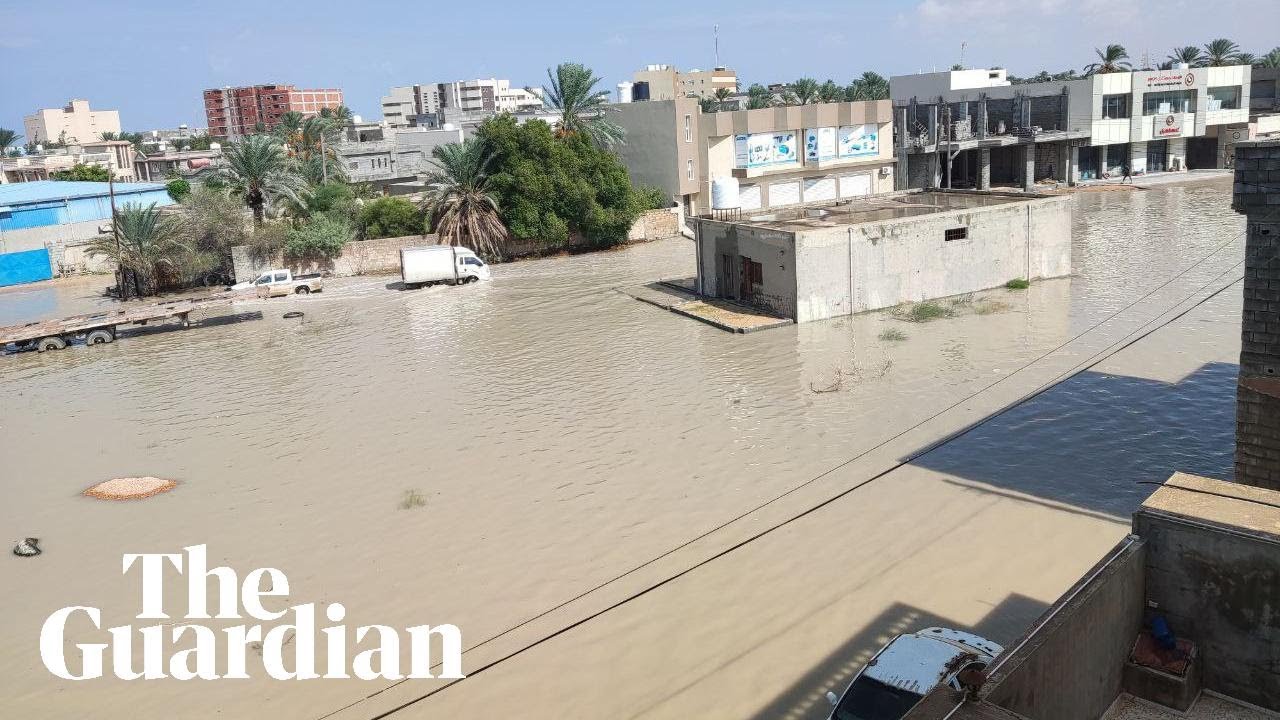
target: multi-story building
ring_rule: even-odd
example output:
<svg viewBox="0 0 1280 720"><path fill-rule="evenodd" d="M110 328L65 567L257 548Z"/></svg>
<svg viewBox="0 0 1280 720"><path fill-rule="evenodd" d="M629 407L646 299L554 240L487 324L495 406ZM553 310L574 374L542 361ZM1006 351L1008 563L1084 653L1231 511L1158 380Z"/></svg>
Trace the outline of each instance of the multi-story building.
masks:
<svg viewBox="0 0 1280 720"><path fill-rule="evenodd" d="M368 183L378 189L391 194L421 190L420 183L414 186L419 176L432 170L430 160L437 146L464 141L463 129L397 128L375 123L356 123L348 127L345 136L335 147L348 179L354 182Z"/></svg>
<svg viewBox="0 0 1280 720"><path fill-rule="evenodd" d="M1028 190L1045 177L1064 182L1120 175L1126 166L1135 174L1227 166L1231 130L1248 126L1250 71L1248 65L1096 74L1079 79L1011 85L1002 70L968 70L892 77L891 90L898 127L899 187L975 187L986 190L992 185L1016 185Z"/></svg>
<svg viewBox="0 0 1280 720"><path fill-rule="evenodd" d="M163 182L171 176L193 176L215 169L222 164L221 148L215 142L209 150L155 150L136 155L134 162L134 169L137 180L144 182Z"/></svg>
<svg viewBox="0 0 1280 720"><path fill-rule="evenodd" d="M56 172L69 170L76 165L83 165L106 168L111 174L113 180L120 182L131 182L137 179L134 164L136 152L130 142L115 140L108 141L98 140L93 142L77 143L35 154L22 155L0 159L0 183L28 182L50 180Z"/></svg>
<svg viewBox="0 0 1280 720"><path fill-rule="evenodd" d="M722 66L709 70L694 69L682 72L668 64L652 64L634 73L626 93L631 101L659 101L682 97L711 98L718 89L727 89L732 92L737 91L737 77L735 71ZM620 91L619 101L627 102Z"/></svg>
<svg viewBox="0 0 1280 720"><path fill-rule="evenodd" d="M394 87L382 99L383 120L391 127L406 127L429 124L420 120L423 116L438 115L442 112L472 114L516 113L536 110L543 107L542 90L537 88L512 88L509 80L490 78Z"/></svg>
<svg viewBox="0 0 1280 720"><path fill-rule="evenodd" d="M274 84L243 87L229 87L205 90L203 96L210 135L217 137L235 137L252 134L260 129L268 131L274 128L281 116L288 112L297 112L308 116L317 114L324 109L335 109L343 104L343 92L339 89L297 89L292 85L279 85Z"/></svg>
<svg viewBox="0 0 1280 720"><path fill-rule="evenodd" d="M73 99L61 109L42 109L24 118L25 136L30 143L45 144L52 142L66 143L89 142L100 139L104 132L121 133L121 127L118 110L91 110L87 100Z"/></svg>
<svg viewBox="0 0 1280 720"><path fill-rule="evenodd" d="M626 143L617 149L634 182L662 187L688 216L711 213L713 185L734 196L727 203L742 212L843 199L887 192L894 189L893 125L890 101L830 103L762 109L701 113L697 98L684 97L667 100L613 105L610 117L626 130Z"/></svg>

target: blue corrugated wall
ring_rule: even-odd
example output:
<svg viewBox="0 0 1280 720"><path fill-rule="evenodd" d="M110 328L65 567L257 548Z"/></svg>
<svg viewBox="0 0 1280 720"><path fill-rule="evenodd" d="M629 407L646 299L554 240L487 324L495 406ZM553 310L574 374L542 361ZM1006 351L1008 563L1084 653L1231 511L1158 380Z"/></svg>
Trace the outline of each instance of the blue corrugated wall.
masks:
<svg viewBox="0 0 1280 720"><path fill-rule="evenodd" d="M0 287L44 280L52 278L52 269L47 248L27 251L8 253L0 253Z"/></svg>
<svg viewBox="0 0 1280 720"><path fill-rule="evenodd" d="M0 230L10 230L107 219L111 218L109 197L105 196L92 196L56 200L30 204L16 205L9 211L0 211ZM155 202L159 206L174 204L164 187L152 191L117 194L117 208L131 203L145 206Z"/></svg>

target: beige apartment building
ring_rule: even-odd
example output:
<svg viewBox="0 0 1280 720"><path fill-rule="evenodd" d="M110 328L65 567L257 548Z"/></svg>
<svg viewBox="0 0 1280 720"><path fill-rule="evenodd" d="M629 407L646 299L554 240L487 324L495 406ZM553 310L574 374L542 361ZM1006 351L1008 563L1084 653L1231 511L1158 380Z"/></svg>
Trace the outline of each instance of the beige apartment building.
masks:
<svg viewBox="0 0 1280 720"><path fill-rule="evenodd" d="M29 142L44 144L49 142L84 143L99 140L103 132L120 133L121 129L119 114L116 110L91 110L88 101L83 99L73 99L61 109L42 109L24 118L25 135Z"/></svg>
<svg viewBox="0 0 1280 720"><path fill-rule="evenodd" d="M668 64L652 64L634 73L629 92L630 99L634 101L660 101L683 97L709 98L714 96L717 89L724 88L732 92L737 90L737 79L736 72L725 67L717 67L711 70L698 70L680 71Z"/></svg>

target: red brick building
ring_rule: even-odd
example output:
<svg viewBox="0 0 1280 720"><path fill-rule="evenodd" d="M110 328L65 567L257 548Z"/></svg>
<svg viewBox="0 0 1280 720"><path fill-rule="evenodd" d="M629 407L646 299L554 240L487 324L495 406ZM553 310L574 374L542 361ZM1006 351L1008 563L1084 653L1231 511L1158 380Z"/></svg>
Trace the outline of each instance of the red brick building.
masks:
<svg viewBox="0 0 1280 720"><path fill-rule="evenodd" d="M209 134L218 137L235 137L254 133L258 122L267 130L273 129L283 113L294 111L307 115L314 115L324 108L336 108L344 102L341 89L297 89L291 85L278 84L204 90L203 94Z"/></svg>

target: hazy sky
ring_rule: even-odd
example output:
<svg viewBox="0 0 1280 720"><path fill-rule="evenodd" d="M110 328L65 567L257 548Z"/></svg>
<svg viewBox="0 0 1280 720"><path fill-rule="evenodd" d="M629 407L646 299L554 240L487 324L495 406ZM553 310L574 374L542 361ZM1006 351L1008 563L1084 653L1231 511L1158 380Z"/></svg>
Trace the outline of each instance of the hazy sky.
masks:
<svg viewBox="0 0 1280 720"><path fill-rule="evenodd" d="M13 5L14 0L0 0L4 18L0 41L0 126L21 130L23 116L45 107L59 107L72 97L87 98L95 109L119 109L125 130L204 124L201 91L209 87L275 82L344 89L348 106L366 119L380 119L379 98L393 85L482 77L506 77L518 85L543 85L546 67L571 59L593 67L608 89L646 63L671 63L683 69L714 65L713 26L719 24L720 61L738 71L741 83L787 81L804 75L844 83L867 68L886 75L945 68L961 60L961 41L967 42L963 63L972 67L1000 65L1019 75L1081 67L1092 59L1094 47L1119 41L1137 62L1146 50L1158 63L1174 45L1197 44L1225 35L1258 55L1280 42L1280 0L972 0L733 2L675 0L599 1L573 8L546 2L410 2L312 0L307 3L230 0L188 3L105 0L71 0Z"/></svg>

